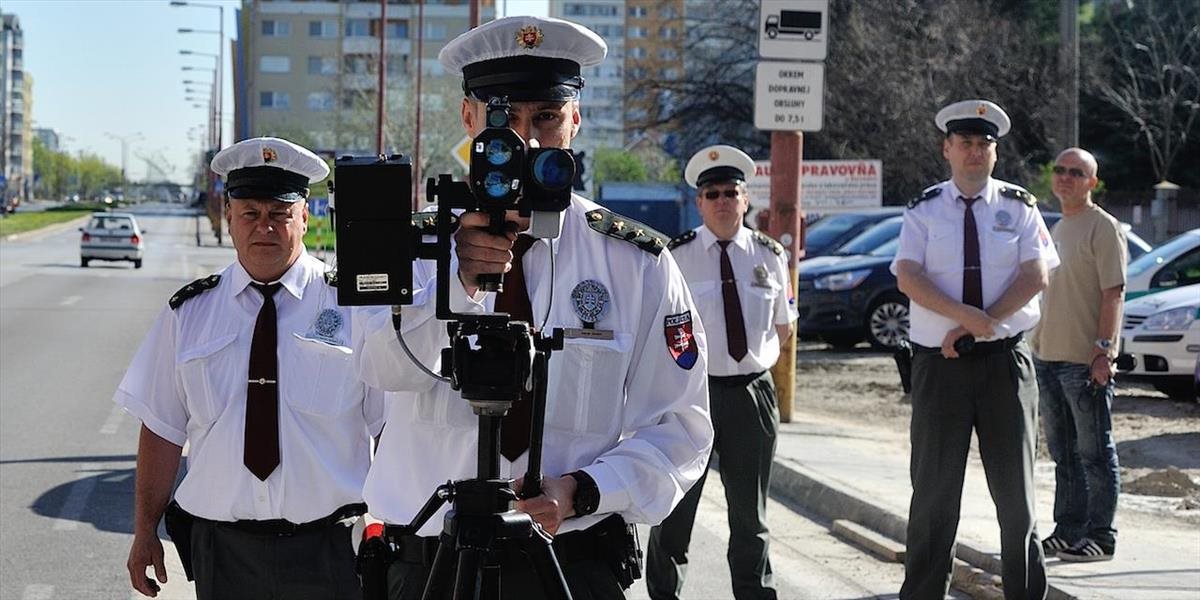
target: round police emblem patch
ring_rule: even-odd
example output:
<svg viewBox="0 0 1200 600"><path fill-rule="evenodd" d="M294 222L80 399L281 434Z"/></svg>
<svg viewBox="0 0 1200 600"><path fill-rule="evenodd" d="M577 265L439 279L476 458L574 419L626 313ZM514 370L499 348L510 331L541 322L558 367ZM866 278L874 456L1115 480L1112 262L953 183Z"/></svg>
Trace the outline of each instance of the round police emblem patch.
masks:
<svg viewBox="0 0 1200 600"><path fill-rule="evenodd" d="M1004 210L999 210L995 215L995 221L998 226L1002 228L1006 228L1010 226L1012 222L1012 218L1011 214Z"/></svg>
<svg viewBox="0 0 1200 600"><path fill-rule="evenodd" d="M323 339L333 339L336 333L343 326L343 316L337 311L330 308L326 308L319 313L313 327L316 336Z"/></svg>
<svg viewBox="0 0 1200 600"><path fill-rule="evenodd" d="M585 323L594 325L606 314L610 301L610 296L608 291L602 283L591 279L580 282L573 288L571 296L577 316Z"/></svg>

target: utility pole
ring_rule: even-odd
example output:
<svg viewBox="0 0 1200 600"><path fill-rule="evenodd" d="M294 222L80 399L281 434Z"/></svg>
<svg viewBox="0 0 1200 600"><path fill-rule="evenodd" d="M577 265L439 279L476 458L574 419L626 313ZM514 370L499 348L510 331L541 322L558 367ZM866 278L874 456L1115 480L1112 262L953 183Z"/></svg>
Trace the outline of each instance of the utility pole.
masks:
<svg viewBox="0 0 1200 600"><path fill-rule="evenodd" d="M423 16L424 0L418 0L418 14L416 30L417 42L415 57L416 81L414 103L415 110L414 145L414 150L412 162L412 206L415 211L419 206L422 174L420 167L422 119L421 103L423 71L422 66L423 44Z"/></svg>
<svg viewBox="0 0 1200 600"><path fill-rule="evenodd" d="M386 92L386 49L387 27L387 13L386 8L387 0L380 0L380 25L378 31L380 37L378 67L377 116L376 149L378 155L384 155L384 127Z"/></svg>
<svg viewBox="0 0 1200 600"><path fill-rule="evenodd" d="M1060 78L1064 85L1064 93L1062 114L1061 143L1065 147L1075 147L1079 145L1079 118L1078 109L1079 87L1079 55L1078 22L1079 0L1060 0L1059 28L1060 32L1060 49L1058 59L1058 67Z"/></svg>

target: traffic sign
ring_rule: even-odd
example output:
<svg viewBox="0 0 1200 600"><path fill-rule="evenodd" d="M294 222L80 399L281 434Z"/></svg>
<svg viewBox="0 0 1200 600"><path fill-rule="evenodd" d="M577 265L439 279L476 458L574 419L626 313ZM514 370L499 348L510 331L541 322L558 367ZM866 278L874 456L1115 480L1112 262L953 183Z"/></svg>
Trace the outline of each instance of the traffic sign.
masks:
<svg viewBox="0 0 1200 600"><path fill-rule="evenodd" d="M820 131L823 123L823 95L824 63L813 63L770 61L760 61L756 70L755 101L754 121L757 128L765 130L810 131Z"/></svg>
<svg viewBox="0 0 1200 600"><path fill-rule="evenodd" d="M761 57L794 60L825 60L827 52L828 28L828 0L761 0L759 23L759 52Z"/></svg>
<svg viewBox="0 0 1200 600"><path fill-rule="evenodd" d="M472 138L469 136L465 136L462 140L452 147L452 155L456 162L464 169L469 170Z"/></svg>

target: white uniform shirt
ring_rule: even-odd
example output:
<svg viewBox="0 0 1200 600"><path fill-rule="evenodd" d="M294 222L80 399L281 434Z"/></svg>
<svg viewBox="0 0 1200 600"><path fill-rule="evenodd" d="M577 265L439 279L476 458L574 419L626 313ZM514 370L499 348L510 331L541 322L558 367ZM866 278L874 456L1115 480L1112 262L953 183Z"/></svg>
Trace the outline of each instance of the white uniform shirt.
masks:
<svg viewBox="0 0 1200 600"><path fill-rule="evenodd" d="M244 432L249 356L255 322L264 299L243 267L236 262L225 269L217 286L185 301L178 309L164 308L136 354L113 399L156 434L176 445L189 444L187 473L174 497L186 511L205 518L222 521L284 519L298 524L324 517L343 505L362 501L361 490L370 462L370 437L379 433L384 418L383 392L369 389L355 376L351 346L351 311L336 304L336 290L324 281L324 263L304 253L280 280L282 287L273 297L277 308L280 465L262 482L243 465ZM323 310L327 322L336 314L342 324L321 342L314 326Z"/></svg>
<svg viewBox="0 0 1200 600"><path fill-rule="evenodd" d="M775 254L770 248L755 240L751 230L742 226L736 234L727 249L736 282L746 333L748 353L740 362L729 356L720 265L721 249L716 235L704 225L696 229L696 238L680 245L671 250L687 282L705 326L709 349L708 370L711 376L743 375L763 371L772 367L780 356L779 338L775 325L788 325L799 316L790 292L790 283L785 254Z"/></svg>
<svg viewBox="0 0 1200 600"><path fill-rule="evenodd" d="M1018 200L1002 196L999 191L1004 187L1020 188L1006 182L991 178L979 195L983 198L972 205L979 240L984 309L998 300L1018 276L1021 263L1032 260L1044 260L1048 270L1060 264L1058 256L1039 210ZM890 268L895 275L899 260L911 260L923 266L926 275L938 289L953 299L962 300L964 249L963 245L965 205L958 197L963 195L951 180L936 184L941 193L905 211L897 252ZM959 324L913 301L910 306L910 340L926 347L941 347L944 336ZM1039 301L1036 295L1020 309L1001 322L993 339L1006 338L1034 328L1040 317Z"/></svg>
<svg viewBox="0 0 1200 600"><path fill-rule="evenodd" d="M596 514L564 521L561 532L587 528L609 513L620 513L630 522L659 523L704 472L714 436L708 406L704 332L685 282L669 251L655 256L628 242L609 237L589 228L585 213L598 205L574 196L558 240L538 240L523 257L523 269L536 326L551 307L545 330L582 327L571 296L575 286L588 279L603 285L611 298L595 329L613 331L613 340L567 338L563 350L553 352L550 360L542 471L550 477L583 469L597 482L601 500ZM476 476L477 419L459 393L419 372L400 348L387 310L362 309L355 311L355 334L365 336L356 346L361 378L380 389L418 392L396 396L363 493L372 514L391 524L407 524L440 483ZM423 363L438 372L441 349L449 344L445 323L434 318L435 282L430 264L421 263L414 276L414 304L403 308L402 329L406 342ZM480 293L469 299L455 276L451 284L451 309L458 312L490 312L496 294ZM527 453L512 462L500 456L500 476L517 478L525 473ZM442 528L441 512L420 529L419 535L435 536ZM677 362L669 345L689 349ZM553 251L555 274L552 282L549 259Z"/></svg>

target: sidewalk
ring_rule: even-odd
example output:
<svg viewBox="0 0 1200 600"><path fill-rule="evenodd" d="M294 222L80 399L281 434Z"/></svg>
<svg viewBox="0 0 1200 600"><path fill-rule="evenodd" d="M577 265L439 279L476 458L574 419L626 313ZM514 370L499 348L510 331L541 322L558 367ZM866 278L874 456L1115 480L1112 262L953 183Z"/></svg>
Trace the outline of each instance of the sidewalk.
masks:
<svg viewBox="0 0 1200 600"><path fill-rule="evenodd" d="M909 478L909 445L908 436L797 412L792 423L781 424L771 490L830 519L850 519L896 540L904 540L911 489ZM1046 564L1051 586L1049 598L1078 598L1109 600L1163 600L1200 598L1200 518L1191 520L1133 510L1127 507L1139 499L1123 494L1117 515L1118 540L1116 556L1111 562L1087 563L1064 563L1052 557ZM994 509L977 452L973 450L968 466L958 536L958 558L992 573L999 573L999 535ZM1053 463L1037 463L1038 532L1044 534L1052 530Z"/></svg>

